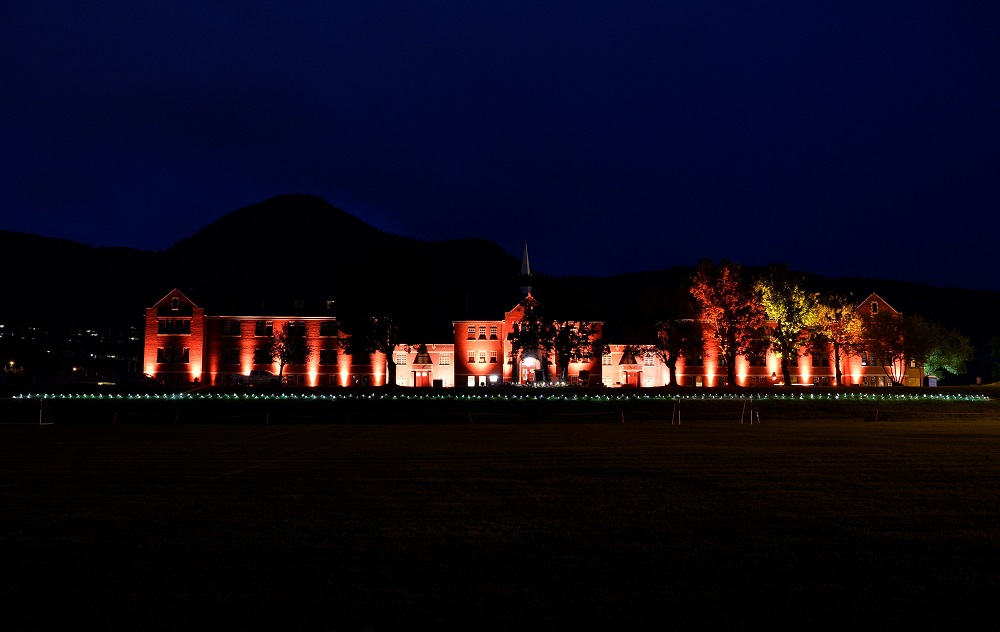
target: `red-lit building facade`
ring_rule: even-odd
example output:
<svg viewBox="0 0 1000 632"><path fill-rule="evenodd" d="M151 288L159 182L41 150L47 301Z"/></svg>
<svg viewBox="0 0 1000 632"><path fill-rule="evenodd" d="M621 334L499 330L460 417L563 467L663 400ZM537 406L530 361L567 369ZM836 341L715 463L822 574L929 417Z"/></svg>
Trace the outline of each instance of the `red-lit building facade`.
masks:
<svg viewBox="0 0 1000 632"><path fill-rule="evenodd" d="M251 370L270 370L276 375L281 372L284 383L307 386L382 385L385 381L385 357L378 353L366 358L355 358L343 352L341 346L342 335L336 315L306 314L209 315L177 288L146 310L143 370L171 384L198 383L209 385L231 384L236 376L249 374ZM282 368L270 358L261 355L261 346L274 332L284 330L303 337L311 349L303 363L287 364Z"/></svg>
<svg viewBox="0 0 1000 632"><path fill-rule="evenodd" d="M602 359L603 385L610 386L651 387L669 385L668 368L652 353L635 353L634 346L610 343L608 351ZM691 357L680 357L676 367L678 385L693 387L726 387L727 369L720 362L721 354L718 344L707 327L703 327L702 353ZM793 386L836 386L836 367L832 348L821 352L803 345L797 358L791 360L791 381ZM893 384L881 360L865 353L841 355L842 382L844 386L886 387ZM770 351L757 357L737 357L735 370L736 386L746 387L771 386L783 381L779 358ZM857 314L863 318L887 313L900 319L902 315L874 292L857 306ZM909 360L902 370L903 386L922 386L924 377L923 366Z"/></svg>
<svg viewBox="0 0 1000 632"><path fill-rule="evenodd" d="M284 383L303 386L339 387L360 385L381 386L388 380L387 358L379 352L364 358L354 358L341 347L344 336L334 314L210 315L176 288L146 310L143 370L173 384L191 383L226 385L258 368L279 374L279 366L258 351L274 331L287 330L305 338L310 350L304 362L288 364L280 369ZM500 320L453 320L454 341L441 343L398 344L393 352L396 385L407 387L484 387L501 384L555 383L558 369L553 359L534 349L513 355L511 337L524 316L524 301L505 313ZM618 387L653 387L669 385L669 369L652 353L636 353L633 345L610 343L599 345L592 358L568 363L567 382L572 385ZM782 381L778 357L770 353L754 358L738 357L735 369L736 385L727 384L727 367L720 365L718 344L706 329L700 355L681 358L676 365L677 385L686 387L769 386ZM834 386L836 370L832 350L822 352L803 347L798 358L790 363L792 385ZM863 353L840 358L844 386L890 386L890 380L880 360ZM862 314L888 313L902 316L875 293L857 307ZM905 368L903 385L918 386L923 384L923 368L911 362ZM603 323L592 322L591 341L603 340Z"/></svg>
<svg viewBox="0 0 1000 632"><path fill-rule="evenodd" d="M453 321L455 358L455 384L461 386L485 386L503 383L530 384L537 382L556 382L558 368L552 358L537 350L526 350L514 355L511 337L525 316L525 304L534 300L529 292L525 299L505 314L503 320L469 320ZM601 356L599 349L593 358L569 363L567 369L567 383L574 385L601 384ZM589 336L593 344L602 339L603 322L586 323L592 331Z"/></svg>

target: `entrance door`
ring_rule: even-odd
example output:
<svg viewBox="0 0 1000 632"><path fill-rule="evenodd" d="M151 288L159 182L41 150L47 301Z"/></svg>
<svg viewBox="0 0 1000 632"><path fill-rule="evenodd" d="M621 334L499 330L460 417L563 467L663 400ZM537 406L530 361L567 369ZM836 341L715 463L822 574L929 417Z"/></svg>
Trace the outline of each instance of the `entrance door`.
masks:
<svg viewBox="0 0 1000 632"><path fill-rule="evenodd" d="M431 385L430 378L430 371L414 371L414 387L428 387Z"/></svg>

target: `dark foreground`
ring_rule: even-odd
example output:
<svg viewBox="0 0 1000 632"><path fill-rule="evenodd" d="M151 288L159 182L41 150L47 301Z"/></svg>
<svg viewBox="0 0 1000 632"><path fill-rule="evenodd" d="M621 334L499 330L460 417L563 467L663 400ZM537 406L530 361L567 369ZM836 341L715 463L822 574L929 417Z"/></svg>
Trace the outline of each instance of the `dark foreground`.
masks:
<svg viewBox="0 0 1000 632"><path fill-rule="evenodd" d="M720 421L685 424L421 425L0 425L0 526L4 629L502 629L997 629L1000 621L1000 423L994 419L870 423L858 420L782 421L752 426Z"/></svg>

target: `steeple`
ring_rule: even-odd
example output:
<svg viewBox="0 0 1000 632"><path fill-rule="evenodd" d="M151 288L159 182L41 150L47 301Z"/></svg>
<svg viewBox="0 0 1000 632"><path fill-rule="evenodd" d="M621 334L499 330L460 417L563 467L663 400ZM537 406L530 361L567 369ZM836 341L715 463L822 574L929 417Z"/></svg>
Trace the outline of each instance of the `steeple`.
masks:
<svg viewBox="0 0 1000 632"><path fill-rule="evenodd" d="M527 243L525 241L523 251L520 275L520 291L525 294L530 294L531 290L531 274L528 253Z"/></svg>

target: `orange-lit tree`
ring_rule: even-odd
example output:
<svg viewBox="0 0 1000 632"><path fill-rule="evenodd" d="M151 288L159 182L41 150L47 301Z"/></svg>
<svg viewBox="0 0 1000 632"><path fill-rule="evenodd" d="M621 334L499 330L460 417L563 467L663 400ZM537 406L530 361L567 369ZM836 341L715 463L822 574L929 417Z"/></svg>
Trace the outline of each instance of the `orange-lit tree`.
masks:
<svg viewBox="0 0 1000 632"><path fill-rule="evenodd" d="M817 320L813 330L812 353L823 353L826 347L832 347L836 386L843 386L842 369L842 359L850 355L860 354L863 349L863 322L857 312L857 304L841 294L819 299Z"/></svg>
<svg viewBox="0 0 1000 632"><path fill-rule="evenodd" d="M781 264L776 264L769 267L766 273L755 283L755 291L770 323L767 329L770 350L780 358L780 368L785 386L791 384L790 364L799 357L801 346L811 328L816 325L819 313L816 296L805 291L797 279L792 278L785 266Z"/></svg>
<svg viewBox="0 0 1000 632"><path fill-rule="evenodd" d="M722 260L718 265L710 260L704 260L699 263L690 291L696 302L701 317L708 325L717 341L727 369L727 383L735 386L735 361L737 357L752 352L759 341L765 320L764 309L755 293L744 282L739 264Z"/></svg>

